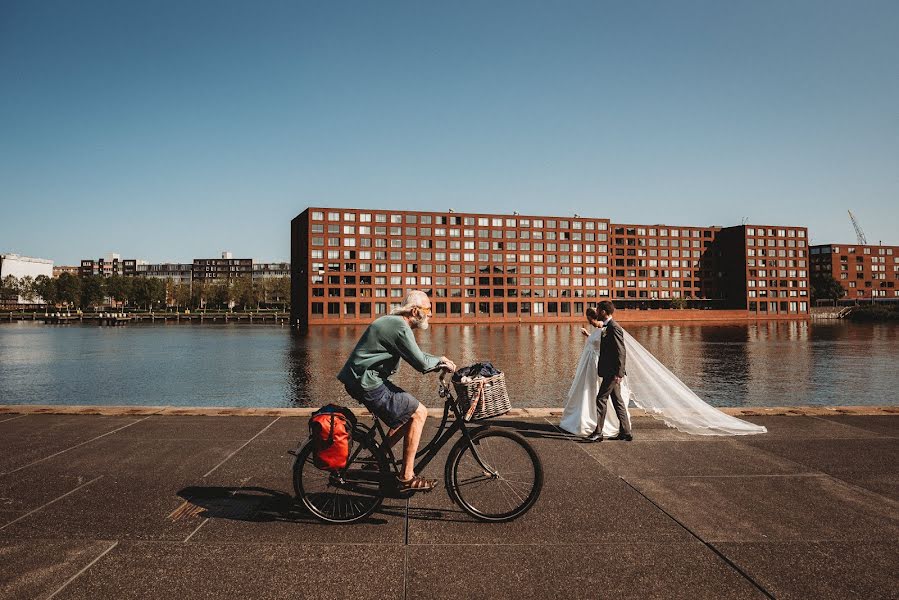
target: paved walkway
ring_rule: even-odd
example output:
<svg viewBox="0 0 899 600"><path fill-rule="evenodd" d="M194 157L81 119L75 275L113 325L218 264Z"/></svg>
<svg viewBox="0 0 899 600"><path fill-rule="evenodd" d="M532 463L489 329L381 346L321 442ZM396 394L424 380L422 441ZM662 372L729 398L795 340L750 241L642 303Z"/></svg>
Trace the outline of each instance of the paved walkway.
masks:
<svg viewBox="0 0 899 600"><path fill-rule="evenodd" d="M543 494L534 509L516 522L501 525L477 524L451 504L443 490L404 502L390 501L367 523L351 526L319 525L293 503L288 450L306 433L306 419L281 416L69 415L15 414L6 406L0 417L0 597L5 598L470 598L826 598L899 597L899 415L759 416L749 419L768 426L769 434L744 438L706 438L684 435L644 416L635 420L636 441L582 444L558 433L551 418L516 418L496 423L520 429L537 447L547 472Z"/></svg>

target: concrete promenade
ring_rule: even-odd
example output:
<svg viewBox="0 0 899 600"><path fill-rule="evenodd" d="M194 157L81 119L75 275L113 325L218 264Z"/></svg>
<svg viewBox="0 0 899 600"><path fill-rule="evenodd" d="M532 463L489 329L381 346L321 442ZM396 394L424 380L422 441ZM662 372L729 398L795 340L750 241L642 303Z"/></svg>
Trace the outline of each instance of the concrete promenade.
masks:
<svg viewBox="0 0 899 600"><path fill-rule="evenodd" d="M451 503L443 489L405 501L388 501L366 524L334 526L317 523L293 502L290 451L308 431L299 410L219 411L206 409L128 408L103 410L0 406L0 598L574 598L897 598L899 588L899 409L770 409L746 418L769 428L767 435L733 438L688 436L647 417L635 417L635 442L580 443L556 430L556 411L517 413L494 424L517 429L536 446L547 472L542 496L532 511L513 523L497 525L476 523ZM441 477L443 463L439 457L428 472Z"/></svg>

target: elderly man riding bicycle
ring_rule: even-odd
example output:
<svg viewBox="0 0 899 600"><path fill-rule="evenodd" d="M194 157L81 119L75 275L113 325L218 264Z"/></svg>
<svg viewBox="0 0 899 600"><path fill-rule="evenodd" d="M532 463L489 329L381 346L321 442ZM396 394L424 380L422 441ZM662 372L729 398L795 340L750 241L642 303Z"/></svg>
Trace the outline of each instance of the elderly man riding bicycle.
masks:
<svg viewBox="0 0 899 600"><path fill-rule="evenodd" d="M398 481L400 491L427 491L434 488L436 481L419 477L414 473L414 462L428 410L412 395L389 381L389 377L398 371L401 358L422 373L439 367L451 372L456 370L456 365L444 355L439 357L422 352L413 335L413 329L426 329L432 312L430 299L423 291L413 291L388 315L378 318L366 329L337 377L344 385L350 395L390 427L385 445L392 447L400 437L404 437L403 472Z"/></svg>

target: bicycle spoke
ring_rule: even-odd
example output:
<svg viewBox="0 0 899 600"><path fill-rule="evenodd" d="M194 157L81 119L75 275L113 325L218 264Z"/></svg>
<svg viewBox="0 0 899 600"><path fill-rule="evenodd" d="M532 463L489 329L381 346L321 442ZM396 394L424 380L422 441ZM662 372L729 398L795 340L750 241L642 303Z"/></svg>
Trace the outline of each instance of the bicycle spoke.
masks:
<svg viewBox="0 0 899 600"><path fill-rule="evenodd" d="M505 520L513 518L530 507L539 492L539 467L527 450L526 442L515 438L513 434L488 432L473 439L473 444L463 449L456 459L454 470L454 493L464 508L477 517L489 520Z"/></svg>

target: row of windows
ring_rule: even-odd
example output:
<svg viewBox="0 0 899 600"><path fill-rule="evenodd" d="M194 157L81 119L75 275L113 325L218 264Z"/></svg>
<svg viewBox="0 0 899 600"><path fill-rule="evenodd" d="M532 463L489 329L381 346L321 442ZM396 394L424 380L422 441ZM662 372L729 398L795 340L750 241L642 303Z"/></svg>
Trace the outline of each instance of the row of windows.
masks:
<svg viewBox="0 0 899 600"><path fill-rule="evenodd" d="M807 280L784 280L770 279L766 280L762 279L755 280L751 279L747 281L747 287L751 288L756 287L775 287L792 288L799 287L803 288L808 287Z"/></svg>
<svg viewBox="0 0 899 600"><path fill-rule="evenodd" d="M412 214L403 215L399 214L371 213L358 213L358 221L367 222L401 224L424 224L477 226L484 227L509 227L558 229L591 230L608 230L608 221L587 221L559 219L539 219L500 217L483 217L444 215ZM326 218L330 222L341 221L354 223L357 219L357 213L329 211ZM312 221L325 221L325 213L321 211L312 211Z"/></svg>
<svg viewBox="0 0 899 600"><path fill-rule="evenodd" d="M783 298L794 297L807 297L809 293L805 290L771 290L764 289L760 290L749 290L747 294L748 298L767 297L779 297Z"/></svg>
<svg viewBox="0 0 899 600"><path fill-rule="evenodd" d="M444 263L446 259L446 252L419 252L415 250L397 251L375 250L319 250L315 249L310 252L311 260L322 260L327 256L327 260L387 260L398 261L402 259L428 261L436 260ZM664 250L642 250L636 251L628 250L626 254L616 252L616 256L625 256L659 258L691 258L698 259L702 258L702 253L698 251L662 249ZM495 262L516 262L516 254L508 253L478 253L479 262L487 262L491 259ZM586 259L587 255L582 259L573 262L597 262L605 265L609 259L603 254L598 254L595 261ZM755 259L749 259L750 264L755 264ZM531 262L526 259L522 262ZM556 262L551 260L547 262Z"/></svg>
<svg viewBox="0 0 899 600"><path fill-rule="evenodd" d="M806 231L804 230L764 228L758 227L760 228L746 227L746 233L747 237L758 236L781 237L802 238L806 238Z"/></svg>
<svg viewBox="0 0 899 600"><path fill-rule="evenodd" d="M750 312L763 313L803 313L808 311L808 303L804 301L761 301L763 302L750 301L749 306Z"/></svg>
<svg viewBox="0 0 899 600"><path fill-rule="evenodd" d="M618 226L614 228L614 235L638 236L643 237L648 235L654 237L692 237L697 238L701 237L708 238L713 238L715 230L707 230L667 228L652 228L638 227Z"/></svg>
<svg viewBox="0 0 899 600"><path fill-rule="evenodd" d="M562 301L533 302L505 301L474 301L445 302L437 301L432 303L434 314L439 317L488 316L520 315L525 316L570 316L583 314L586 306L593 303ZM367 318L373 315L384 315L399 303L377 302L313 302L310 307L313 318ZM655 300L664 300L683 297L677 292L648 293L644 292L621 292L616 294L615 298L624 298ZM807 303L801 302L803 311L807 309Z"/></svg>
<svg viewBox="0 0 899 600"><path fill-rule="evenodd" d="M440 238L444 237L459 238L528 239L541 240L608 241L608 236L604 233L556 231L542 231L488 230L432 228L400 227L358 226L346 225L342 227L335 225L328 225L327 230L328 235L361 236L384 236L389 235L395 237L404 236L408 238ZM311 230L312 235L325 234L325 226L321 224L313 224Z"/></svg>
<svg viewBox="0 0 899 600"><path fill-rule="evenodd" d="M625 240L620 238L616 238L612 241L615 245L624 247L628 246L639 247L682 247L687 248L691 247L696 248L710 247L710 242L701 240L657 239L652 238L648 239L629 239Z"/></svg>
<svg viewBox="0 0 899 600"><path fill-rule="evenodd" d="M747 238L747 246L768 247L798 247L803 248L807 245L804 240L785 239L773 239L775 238L761 239Z"/></svg>
<svg viewBox="0 0 899 600"><path fill-rule="evenodd" d="M882 256L888 255L892 256L894 253L894 248L877 248L876 254ZM812 249L812 254L826 253L828 251L828 247L818 248ZM829 252L836 254L841 254L840 246L829 246ZM871 247L862 247L862 254L867 255L872 255L873 253ZM857 254L857 247L846 247L845 251L849 254Z"/></svg>

